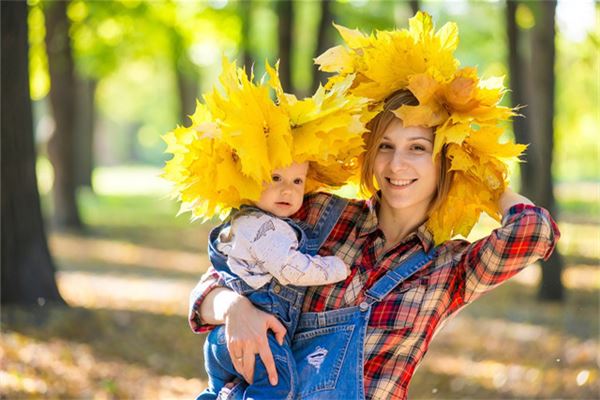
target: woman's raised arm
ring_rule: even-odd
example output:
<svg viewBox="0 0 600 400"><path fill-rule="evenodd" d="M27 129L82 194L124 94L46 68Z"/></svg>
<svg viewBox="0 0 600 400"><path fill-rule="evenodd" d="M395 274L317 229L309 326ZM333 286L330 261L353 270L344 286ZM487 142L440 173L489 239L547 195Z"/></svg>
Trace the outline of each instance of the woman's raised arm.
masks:
<svg viewBox="0 0 600 400"><path fill-rule="evenodd" d="M498 204L500 209L503 216L507 214L508 210L514 205L521 204L534 205L534 203L526 197L515 192L511 189L507 187L504 192L500 197Z"/></svg>
<svg viewBox="0 0 600 400"><path fill-rule="evenodd" d="M552 252L561 234L547 210L534 206L530 200L508 188L501 196L498 204L503 216L503 225L495 230L488 236L472 243L463 251L458 265L465 270L464 302L468 303L490 290L497 285L516 274L528 265L540 259L547 259Z"/></svg>

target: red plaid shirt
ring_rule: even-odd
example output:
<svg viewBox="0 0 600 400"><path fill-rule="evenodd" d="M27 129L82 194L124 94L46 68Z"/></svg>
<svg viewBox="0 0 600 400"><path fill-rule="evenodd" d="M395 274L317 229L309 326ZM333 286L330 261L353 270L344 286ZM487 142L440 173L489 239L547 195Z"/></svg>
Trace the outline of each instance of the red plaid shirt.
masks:
<svg viewBox="0 0 600 400"><path fill-rule="evenodd" d="M473 243L463 240L451 240L442 244L433 262L406 280L382 301L373 306L365 342L364 385L367 399L405 399L412 375L426 352L433 336L446 320L466 305L537 260L549 257L560 235L557 226L546 210L538 207L519 204L511 208L504 217L502 226L486 237ZM352 266L350 275L345 281L330 285L309 287L304 302L303 311L319 312L357 305L363 300L365 291L388 270L420 249L427 251L433 246L432 236L424 224L393 248L384 253L384 237L379 229L374 201L353 201L349 202L337 224L319 252L320 255L336 255ZM195 332L203 332L212 328L201 323L196 311L205 296L213 287L219 285L218 274L211 267L191 294L190 325ZM295 218L314 224L331 195L317 194L308 197Z"/></svg>

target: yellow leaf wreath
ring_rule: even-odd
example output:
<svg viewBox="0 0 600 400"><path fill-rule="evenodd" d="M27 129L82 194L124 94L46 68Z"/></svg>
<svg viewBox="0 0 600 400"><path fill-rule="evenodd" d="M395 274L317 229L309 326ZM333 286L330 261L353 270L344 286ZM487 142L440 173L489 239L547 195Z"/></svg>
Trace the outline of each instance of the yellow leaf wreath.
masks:
<svg viewBox="0 0 600 400"><path fill-rule="evenodd" d="M253 83L253 76L248 77L245 71L224 59L219 87L202 96L205 104L198 102L190 127L179 126L162 137L167 144L166 152L174 155L165 165L163 177L172 182L175 196L182 202L180 212L191 211L193 219L199 218L206 220L216 215L224 219L232 210L259 200L264 184L271 181L272 171L295 163L309 162L307 191L337 188L350 181L359 180L359 158L364 151L363 134L366 130L365 125L373 115L368 110L368 99L347 94L354 77L348 76L327 89L320 87L314 96L301 100L282 91L277 69L267 65L269 83ZM271 89L275 89L278 104L271 97Z"/></svg>
<svg viewBox="0 0 600 400"><path fill-rule="evenodd" d="M345 43L327 50L315 60L323 71L336 73L329 80L326 87L336 85L350 76L354 77L349 93L370 98L373 111L381 110L386 98L401 89L409 89L420 103L415 106L404 105L393 112L407 126L435 127L434 160L438 158L444 145L451 165L452 178L447 200L431 211L428 226L438 244L458 234L466 237L483 211L498 221L501 217L497 203L507 184L507 161L520 155L526 149L525 145L498 142L503 131L498 125L516 115L513 109L499 105L506 90L501 78L479 79L476 68L470 67L460 68L454 52L458 44L458 29L455 23L448 23L436 32L432 19L428 14L419 11L409 22L409 29L377 32L368 36L358 31L335 25Z"/></svg>

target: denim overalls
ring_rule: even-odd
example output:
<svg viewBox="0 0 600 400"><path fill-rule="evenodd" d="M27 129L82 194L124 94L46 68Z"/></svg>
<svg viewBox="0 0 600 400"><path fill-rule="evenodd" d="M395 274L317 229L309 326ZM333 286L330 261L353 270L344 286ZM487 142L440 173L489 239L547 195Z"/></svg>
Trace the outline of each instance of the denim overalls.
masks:
<svg viewBox="0 0 600 400"><path fill-rule="evenodd" d="M300 383L300 392L298 398L315 400L320 399L364 399L364 343L369 319L373 304L381 301L402 282L431 261L435 253L435 248L427 254L421 251L389 271L369 288L365 294L365 300L357 306L317 313L308 312L301 315L293 341L292 348L296 361Z"/></svg>
<svg viewBox="0 0 600 400"><path fill-rule="evenodd" d="M292 349L296 362L300 389L296 399L325 400L337 399L344 400L361 400L365 398L364 385L364 343L369 319L373 305L381 301L402 282L428 264L435 256L437 248L432 248L426 255L422 250L389 271L369 288L365 294L365 300L358 306L317 313L310 312L301 314L292 345ZM226 396L227 399L240 399L246 384L242 381L236 384Z"/></svg>
<svg viewBox="0 0 600 400"><path fill-rule="evenodd" d="M217 250L218 235L226 225L222 225L210 231L208 251L212 265L217 269L229 288L245 296L256 306L264 311L276 316L286 327L287 332L283 347L278 344L273 334L269 332L268 339L278 372L278 384L272 387L261 359L256 356L253 384L238 388L240 398L285 399L293 399L297 397L299 387L297 371L292 352L290 335L296 330L306 288L292 285L281 285L276 279L272 279L268 284L258 289L254 289L233 273L227 265L227 258ZM197 399L202 400L215 399L221 388L236 377L241 378L234 368L226 344L224 326L219 326L209 333L204 347L205 367L209 377L209 386ZM347 203L345 199L333 197L322 212L316 225L311 229L303 229L291 219L283 219L297 232L299 239L299 251L309 255L316 255L338 220Z"/></svg>

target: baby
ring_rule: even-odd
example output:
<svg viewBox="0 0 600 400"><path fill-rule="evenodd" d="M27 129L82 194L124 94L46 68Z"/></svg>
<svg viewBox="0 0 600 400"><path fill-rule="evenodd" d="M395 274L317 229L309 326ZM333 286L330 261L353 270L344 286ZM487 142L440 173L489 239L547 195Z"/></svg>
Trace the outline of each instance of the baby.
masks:
<svg viewBox="0 0 600 400"><path fill-rule="evenodd" d="M325 257L307 254L304 248L307 239L305 233L289 217L298 211L302 205L309 164L304 162L277 169L272 174L272 181L265 185L258 201L252 206L244 206L230 218L230 222L214 229L209 237L209 253L212 264L218 271L226 286L245 296L261 309L274 315L286 326L287 333L283 346L279 346L273 334L269 334L269 343L277 367L278 382L276 386L270 386L265 366L257 356L253 383L247 387L244 398L296 398L298 380L291 346L291 342L299 316L305 289L301 287L334 283L345 279L350 271L341 259L331 256ZM204 349L205 365L209 378L208 387L197 399L215 399L223 386L241 375L235 371L226 343L224 326L219 326L208 334Z"/></svg>

